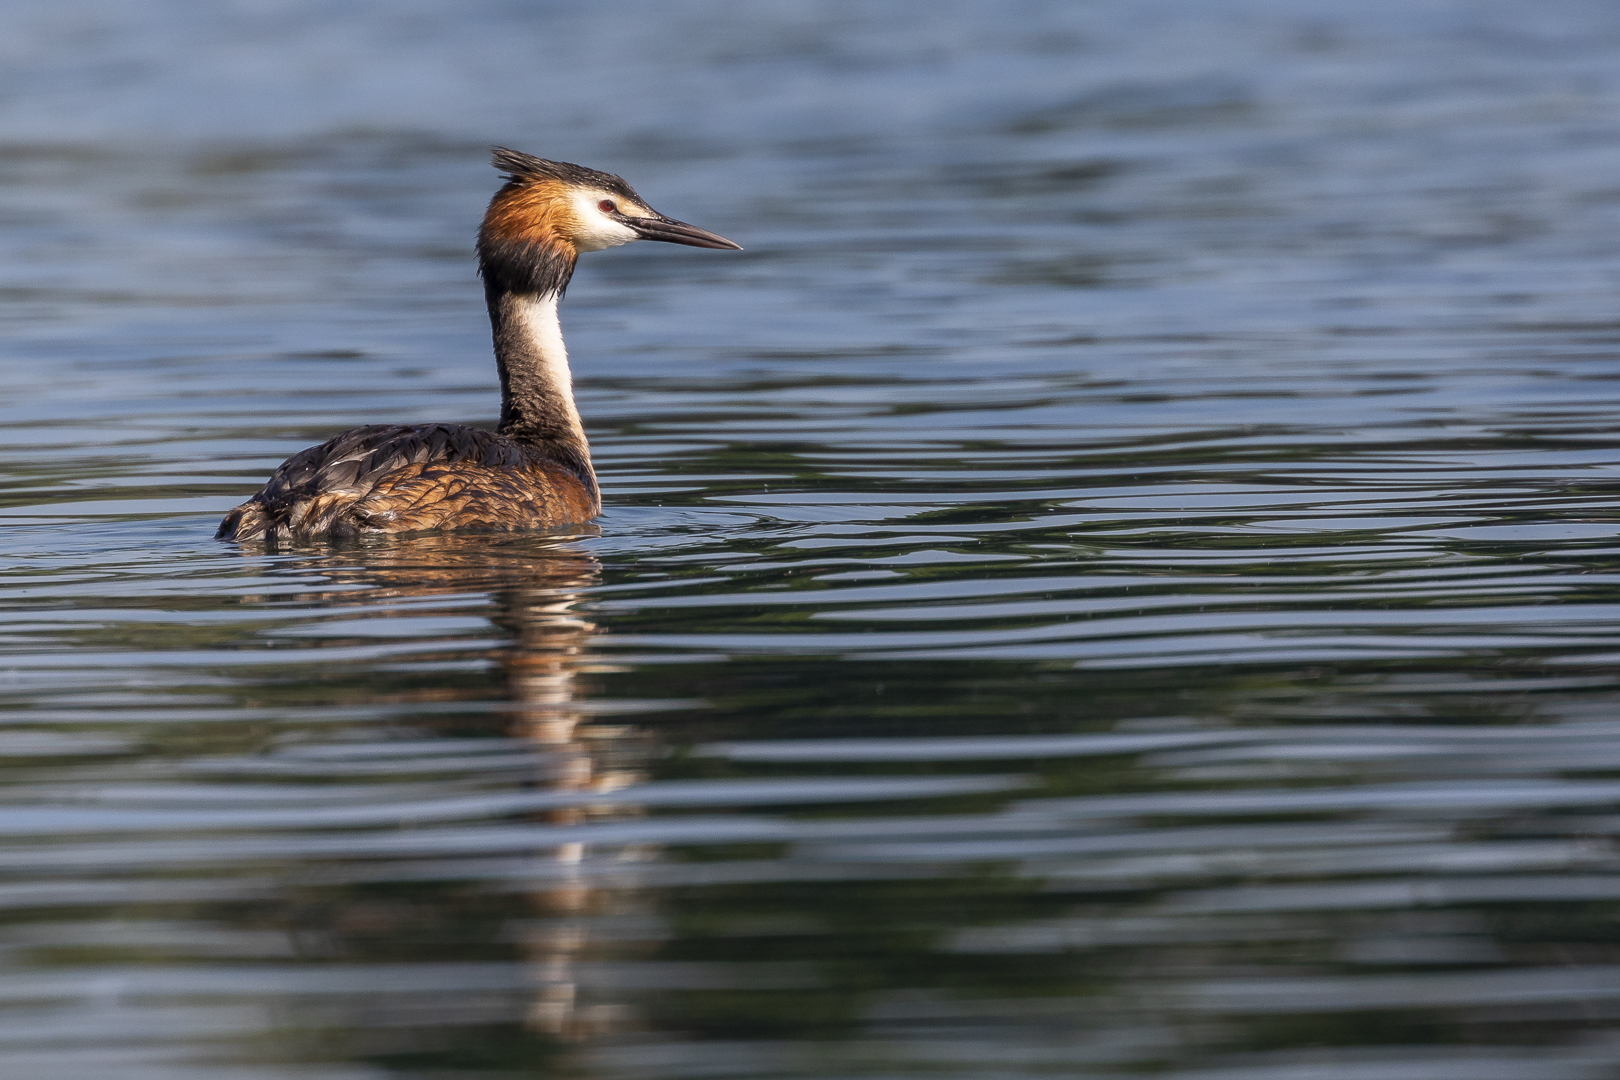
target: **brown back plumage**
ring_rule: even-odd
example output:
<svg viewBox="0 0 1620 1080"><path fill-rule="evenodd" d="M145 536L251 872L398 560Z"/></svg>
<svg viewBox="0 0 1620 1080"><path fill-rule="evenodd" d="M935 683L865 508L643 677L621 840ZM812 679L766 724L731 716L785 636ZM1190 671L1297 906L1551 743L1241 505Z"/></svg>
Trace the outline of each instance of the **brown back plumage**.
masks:
<svg viewBox="0 0 1620 1080"><path fill-rule="evenodd" d="M289 458L259 493L227 514L216 536L236 540L355 536L362 532L404 532L434 529L478 529L506 531L588 521L600 512L599 496L588 463L570 459L566 448L536 448L495 433L459 425L435 424L415 426L375 425L356 428Z"/></svg>

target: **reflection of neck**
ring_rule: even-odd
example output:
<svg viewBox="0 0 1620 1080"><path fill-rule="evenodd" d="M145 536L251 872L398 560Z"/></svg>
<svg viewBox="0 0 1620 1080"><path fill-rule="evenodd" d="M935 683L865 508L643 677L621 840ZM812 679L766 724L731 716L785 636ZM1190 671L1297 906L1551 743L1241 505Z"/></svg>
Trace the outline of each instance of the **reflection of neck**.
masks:
<svg viewBox="0 0 1620 1080"><path fill-rule="evenodd" d="M558 293L526 294L490 289L486 293L502 390L502 410L499 431L515 440L537 446L564 444L556 448L570 450L588 464L588 449L584 430L573 399L571 374L557 314Z"/></svg>

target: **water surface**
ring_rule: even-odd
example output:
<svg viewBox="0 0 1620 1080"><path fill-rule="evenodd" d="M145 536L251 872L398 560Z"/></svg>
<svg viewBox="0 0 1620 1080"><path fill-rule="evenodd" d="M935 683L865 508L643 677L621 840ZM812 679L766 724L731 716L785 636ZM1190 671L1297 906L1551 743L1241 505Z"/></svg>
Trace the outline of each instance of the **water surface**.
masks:
<svg viewBox="0 0 1620 1080"><path fill-rule="evenodd" d="M1620 1073L1620 733L1619 444L1620 14L1604 4L1165 2L1123 4L434 6L16 7L0 108L0 455L0 1071L15 1076L195 1079L1169 1076L1185 1080L1582 1080ZM214 543L213 525L286 455L358 422L494 419L499 406L470 240L494 179L483 158L494 141L623 172L658 209L739 239L743 254L635 247L585 259L563 311L607 507L597 525L560 535L400 539L274 551Z"/></svg>

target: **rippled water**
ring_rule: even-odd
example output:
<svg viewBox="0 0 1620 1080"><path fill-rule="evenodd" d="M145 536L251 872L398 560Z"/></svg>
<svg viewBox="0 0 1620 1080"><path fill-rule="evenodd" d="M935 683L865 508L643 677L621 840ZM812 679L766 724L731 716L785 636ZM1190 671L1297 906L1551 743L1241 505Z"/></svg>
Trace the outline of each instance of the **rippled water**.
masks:
<svg viewBox="0 0 1620 1080"><path fill-rule="evenodd" d="M1614 537L1620 490L1620 10L1601 3L634 4L50 5L27 0L0 17L0 769L0 1072L9 1077L276 1079L1169 1076L1191 1080L1579 1080L1620 1075L1620 548ZM624 249L584 261L563 312L608 508L579 535L412 539L269 552L213 542L213 524L286 455L357 422L495 419L496 384L470 251L495 141L623 172L660 210L738 238L746 253Z"/></svg>

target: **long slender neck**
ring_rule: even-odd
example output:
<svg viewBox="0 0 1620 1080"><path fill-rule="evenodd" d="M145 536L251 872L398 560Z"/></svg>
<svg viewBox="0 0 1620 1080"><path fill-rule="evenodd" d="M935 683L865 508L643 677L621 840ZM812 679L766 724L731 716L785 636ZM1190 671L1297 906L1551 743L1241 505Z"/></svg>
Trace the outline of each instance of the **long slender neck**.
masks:
<svg viewBox="0 0 1620 1080"><path fill-rule="evenodd" d="M571 374L557 314L558 293L526 294L488 287L486 293L502 393L502 409L499 431L515 440L539 447L557 443L568 444L588 456L586 437L573 399Z"/></svg>
<svg viewBox="0 0 1620 1080"><path fill-rule="evenodd" d="M556 309L561 292L517 293L486 283L486 295L502 392L500 433L541 452L576 475L594 500L597 483L583 426L573 399L571 374Z"/></svg>

